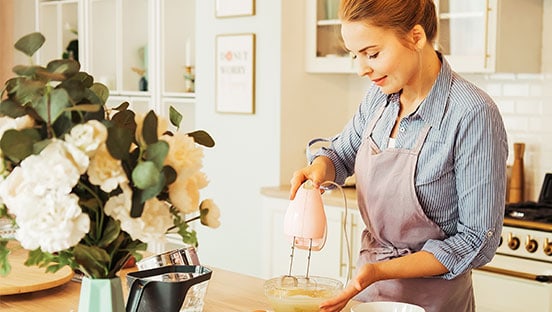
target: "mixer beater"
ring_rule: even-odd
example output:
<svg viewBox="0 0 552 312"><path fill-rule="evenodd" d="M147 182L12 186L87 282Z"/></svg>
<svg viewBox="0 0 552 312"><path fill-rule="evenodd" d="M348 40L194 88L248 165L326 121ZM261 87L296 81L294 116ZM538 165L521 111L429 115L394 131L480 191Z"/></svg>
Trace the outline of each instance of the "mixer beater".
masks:
<svg viewBox="0 0 552 312"><path fill-rule="evenodd" d="M290 202L284 218L284 232L292 241L291 248L289 270L288 274L282 277L282 282L287 281L296 284L297 280L292 274L292 270L295 252L295 248L303 249L308 251L306 272L305 279L309 279L310 266L312 251L319 251L324 247L327 236L327 221L322 199L320 189L314 188L311 181L307 181L298 189L294 200ZM349 260L349 269L351 265L351 257L350 250L346 228L347 220L347 210L346 197L341 186L331 181L326 181L320 185L323 186L329 184L333 185L340 189L343 196L345 207L345 218L343 222L343 229L347 247L347 252ZM347 282L350 278L350 268L347 277Z"/></svg>

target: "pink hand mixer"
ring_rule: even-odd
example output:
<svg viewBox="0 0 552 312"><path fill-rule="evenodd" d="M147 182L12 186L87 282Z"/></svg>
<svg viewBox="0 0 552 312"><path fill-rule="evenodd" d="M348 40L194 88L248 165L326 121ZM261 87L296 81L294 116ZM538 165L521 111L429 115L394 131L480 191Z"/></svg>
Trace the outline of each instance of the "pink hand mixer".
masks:
<svg viewBox="0 0 552 312"><path fill-rule="evenodd" d="M320 251L325 245L327 234L327 221L320 189L314 188L311 181L307 181L298 189L295 198L290 203L286 211L284 219L284 234L290 238L292 244L291 249L289 269L288 277L292 277L292 270L295 248L308 250L306 274L308 280L312 251ZM345 194L340 186L331 181L327 181L321 184L333 184L341 190L345 204L345 219L347 214L347 207ZM351 258L346 228L346 218L343 225L349 259Z"/></svg>

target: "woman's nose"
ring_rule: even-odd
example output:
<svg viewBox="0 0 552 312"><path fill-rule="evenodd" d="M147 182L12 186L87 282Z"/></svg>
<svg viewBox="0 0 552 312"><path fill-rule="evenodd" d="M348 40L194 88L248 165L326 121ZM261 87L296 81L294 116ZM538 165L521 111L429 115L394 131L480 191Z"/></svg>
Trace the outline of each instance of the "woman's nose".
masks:
<svg viewBox="0 0 552 312"><path fill-rule="evenodd" d="M369 75L373 70L366 62L359 58L357 58L358 66L357 74L361 77Z"/></svg>

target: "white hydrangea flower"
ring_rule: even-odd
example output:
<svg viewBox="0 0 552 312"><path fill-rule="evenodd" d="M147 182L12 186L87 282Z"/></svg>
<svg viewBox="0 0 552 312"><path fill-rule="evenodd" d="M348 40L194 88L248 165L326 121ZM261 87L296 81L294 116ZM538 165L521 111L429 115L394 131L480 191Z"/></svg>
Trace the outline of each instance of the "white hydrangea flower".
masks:
<svg viewBox="0 0 552 312"><path fill-rule="evenodd" d="M31 250L35 249L39 247L44 251L52 253L63 250L75 245L88 233L90 225L90 220L87 214L83 213L78 203L79 199L75 194L65 194L53 192L49 192L45 196L38 198L24 208L25 214L16 214L16 221L19 227L16 232L15 237L21 244L25 248Z"/></svg>
<svg viewBox="0 0 552 312"><path fill-rule="evenodd" d="M98 147L106 141L107 137L107 128L100 122L96 120L90 120L83 124L79 124L73 127L70 132L65 137L65 141L75 146L81 150L85 153L90 157L94 156Z"/></svg>
<svg viewBox="0 0 552 312"><path fill-rule="evenodd" d="M173 224L173 220L167 203L160 201L156 198L149 199L145 204L141 218L132 218L130 214L132 199L132 192L129 186L125 184L121 185L123 192L117 196L110 198L105 205L105 213L108 215L121 222L121 228L130 235L133 239L137 239L147 243L164 243L166 240L165 233Z"/></svg>
<svg viewBox="0 0 552 312"><path fill-rule="evenodd" d="M16 232L16 237L21 243L24 248L33 249L40 247L43 251L56 252L70 247L78 243L88 231L90 222L88 215L84 214L78 204L79 197L71 193L73 187L77 184L80 177L79 170L75 165L73 155L80 159L79 153L73 154L68 152L63 141L54 140L37 155L31 155L23 160L0 185L0 196L9 209L15 216L19 228Z"/></svg>
<svg viewBox="0 0 552 312"><path fill-rule="evenodd" d="M106 192L110 192L118 187L120 184L128 181L127 177L122 167L120 160L113 158L107 149L106 144L100 145L95 154L91 159L88 171L89 180L92 184L100 186L101 189Z"/></svg>
<svg viewBox="0 0 552 312"><path fill-rule="evenodd" d="M39 155L33 155L29 156L22 161L21 166L25 173L27 180L40 182L34 191L38 196L49 190L55 189L67 195L78 182L80 178L80 174L85 171L83 169L88 163L89 159L84 153L65 144L65 142L60 140L54 140L42 150Z"/></svg>

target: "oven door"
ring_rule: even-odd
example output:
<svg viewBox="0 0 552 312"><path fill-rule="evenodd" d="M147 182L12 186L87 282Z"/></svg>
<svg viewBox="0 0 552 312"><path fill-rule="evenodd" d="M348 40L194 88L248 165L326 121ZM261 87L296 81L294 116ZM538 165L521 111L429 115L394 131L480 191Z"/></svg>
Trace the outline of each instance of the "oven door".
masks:
<svg viewBox="0 0 552 312"><path fill-rule="evenodd" d="M517 312L521 311L544 312L552 312L552 285L551 281L552 269L552 264L550 263L497 254L488 265L473 271L473 280L477 312Z"/></svg>

